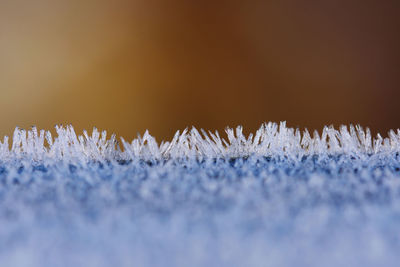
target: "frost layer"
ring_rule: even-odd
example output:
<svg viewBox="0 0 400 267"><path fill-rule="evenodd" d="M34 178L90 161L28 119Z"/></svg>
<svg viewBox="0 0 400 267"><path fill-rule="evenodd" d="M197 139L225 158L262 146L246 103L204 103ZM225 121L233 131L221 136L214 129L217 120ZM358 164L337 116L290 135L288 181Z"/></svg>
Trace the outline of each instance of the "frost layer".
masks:
<svg viewBox="0 0 400 267"><path fill-rule="evenodd" d="M53 138L49 132L16 129L10 146L6 137L0 145L0 266L269 266L398 266L400 245L400 132L391 131L385 140L379 135L372 139L369 130L351 126L339 128L325 127L321 135L304 133L281 124L267 123L254 134L245 138L240 127L235 130L227 129L227 140L222 139L217 133L199 132L195 129L176 134L172 141L159 144L147 133L129 143L122 139L120 145L114 135L108 140L105 132L100 133L96 130L90 135L77 136L72 127L57 127L57 137Z"/></svg>

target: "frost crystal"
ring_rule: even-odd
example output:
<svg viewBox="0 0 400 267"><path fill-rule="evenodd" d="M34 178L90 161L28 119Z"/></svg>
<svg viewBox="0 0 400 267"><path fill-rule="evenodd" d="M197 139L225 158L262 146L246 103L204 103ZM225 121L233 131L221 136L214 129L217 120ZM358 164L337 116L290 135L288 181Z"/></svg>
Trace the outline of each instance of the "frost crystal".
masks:
<svg viewBox="0 0 400 267"><path fill-rule="evenodd" d="M194 129L176 133L172 141L159 143L147 132L130 143L94 129L91 134L76 135L72 126L56 127L56 138L46 131L15 129L11 146L6 136L0 144L0 266L245 266L397 266L400 259L400 150L400 131L390 131L387 138L372 138L370 131L359 126L325 127L321 134L289 128L283 123L264 123L254 135L245 136L241 127L226 130L226 140L218 134Z"/></svg>
<svg viewBox="0 0 400 267"><path fill-rule="evenodd" d="M114 134L109 140L106 131L100 132L95 128L90 136L85 130L82 136L77 136L72 126L62 127L56 127L57 137L53 138L50 132L43 130L39 132L34 126L31 131L15 128L11 150L9 150L8 137L0 144L0 158L3 160L21 159L25 158L31 160L78 160L84 162L90 160L102 161L107 160L128 160L141 159L152 160L184 158L188 159L199 158L231 158L255 156L285 156L293 158L316 154L322 156L342 154L353 155L359 157L396 152L400 151L400 130L389 132L389 137L384 139L378 134L374 140L368 128L364 131L362 127L350 125L349 129L345 126L341 126L339 130L329 127L324 127L321 136L316 132L311 136L306 129L302 135L298 129L287 128L285 122L278 124L270 122L262 125L255 135L250 134L246 139L240 126L235 129L226 128L227 140L221 138L218 133L208 133L192 128L189 132L186 128L182 133L177 132L171 142L164 142L159 145L155 139L146 131L143 137L139 136L130 143L121 138L123 149L122 151Z"/></svg>

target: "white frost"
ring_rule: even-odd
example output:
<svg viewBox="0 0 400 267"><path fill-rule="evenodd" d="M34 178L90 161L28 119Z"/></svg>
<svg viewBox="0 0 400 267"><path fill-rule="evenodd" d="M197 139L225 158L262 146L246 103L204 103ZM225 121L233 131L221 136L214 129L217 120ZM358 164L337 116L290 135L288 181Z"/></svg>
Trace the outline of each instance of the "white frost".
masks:
<svg viewBox="0 0 400 267"><path fill-rule="evenodd" d="M163 142L159 145L154 137L150 135L148 131L143 135L129 142L122 138L122 148L114 134L108 140L106 130L100 133L95 127L90 136L85 130L82 135L77 135L72 126L56 127L57 136L53 137L49 131L39 130L34 127L28 131L18 128L14 131L11 148L7 135L0 144L0 160L28 158L35 160L51 159L58 160L115 160L148 159L170 159L195 157L200 158L215 158L257 156L280 156L297 157L313 154L321 155L340 154L353 154L360 157L373 154L397 152L400 150L400 130L390 131L387 138L382 138L380 134L373 138L368 128L364 129L360 126L341 126L338 130L331 126L324 127L321 136L316 130L311 137L307 129L301 133L299 129L287 128L286 122L276 123L269 122L261 125L254 135L245 136L241 125L235 129L226 128L227 139L221 138L218 132L213 133L202 130L199 132L196 128L186 129L182 132L178 131L170 142Z"/></svg>

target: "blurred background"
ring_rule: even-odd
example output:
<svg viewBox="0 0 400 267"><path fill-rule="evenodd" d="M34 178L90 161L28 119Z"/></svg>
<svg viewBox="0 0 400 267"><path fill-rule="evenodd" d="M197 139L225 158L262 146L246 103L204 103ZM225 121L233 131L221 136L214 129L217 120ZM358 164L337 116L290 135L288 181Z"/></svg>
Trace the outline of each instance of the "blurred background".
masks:
<svg viewBox="0 0 400 267"><path fill-rule="evenodd" d="M314 0L248 1L120 0L0 0L0 135L11 134L15 126L28 127L53 128L55 124L73 124L78 131L96 126L130 139L147 129L159 139L170 139L176 130L192 125L211 130L223 130L225 126L243 125L247 132L256 130L262 122L286 120L289 126L320 130L324 124L358 123L385 134L389 128L400 128L399 104L400 90L400 0L374 1L320 1Z"/></svg>

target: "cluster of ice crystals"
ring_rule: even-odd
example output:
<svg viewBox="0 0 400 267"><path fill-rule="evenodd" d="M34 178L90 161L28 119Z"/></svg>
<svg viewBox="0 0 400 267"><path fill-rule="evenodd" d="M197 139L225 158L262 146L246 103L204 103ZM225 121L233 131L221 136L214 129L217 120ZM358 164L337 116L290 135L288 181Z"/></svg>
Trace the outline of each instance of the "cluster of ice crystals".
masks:
<svg viewBox="0 0 400 267"><path fill-rule="evenodd" d="M11 149L9 150L8 137L4 137L4 142L0 142L0 156L1 160L28 158L34 160L54 159L59 160L79 160L83 161L94 160L121 160L148 159L211 158L230 158L254 156L279 156L300 157L304 155L316 155L352 154L356 156L362 156L374 154L396 152L400 150L400 130L390 131L387 138L382 138L379 133L376 138L372 138L369 128L365 130L359 126L341 126L338 130L331 126L323 128L321 136L316 130L312 135L306 130L302 133L297 129L286 127L285 121L279 124L270 122L262 125L255 133L246 137L241 126L234 129L226 128L227 139L221 138L218 132L213 133L202 130L199 132L196 128L186 129L182 133L178 130L170 142L157 143L147 130L143 136L139 136L130 143L121 138L122 148L114 134L108 140L106 131L100 132L95 128L90 136L85 130L82 135L77 135L72 126L62 127L56 126L57 137L53 138L50 132L42 130L40 132L34 127L28 131L16 128L14 132Z"/></svg>
<svg viewBox="0 0 400 267"><path fill-rule="evenodd" d="M72 126L56 127L56 138L46 131L15 129L11 144L6 136L0 144L0 266L97 266L286 266L397 266L400 261L400 145L400 131L390 131L387 138L372 138L370 130L352 126L339 128L325 127L321 134L289 128L283 123L264 123L256 133L245 136L241 127L226 130L226 139L217 134L193 129L176 133L171 141L159 144L148 132L129 143L94 129L91 134L77 135Z"/></svg>

